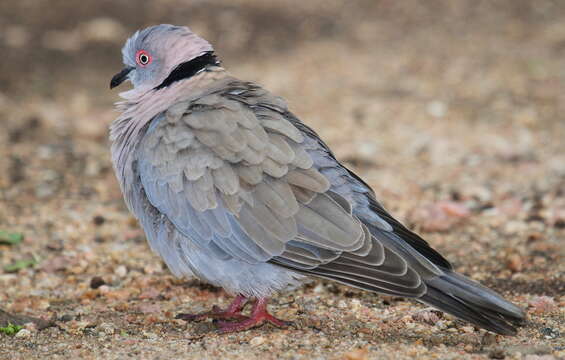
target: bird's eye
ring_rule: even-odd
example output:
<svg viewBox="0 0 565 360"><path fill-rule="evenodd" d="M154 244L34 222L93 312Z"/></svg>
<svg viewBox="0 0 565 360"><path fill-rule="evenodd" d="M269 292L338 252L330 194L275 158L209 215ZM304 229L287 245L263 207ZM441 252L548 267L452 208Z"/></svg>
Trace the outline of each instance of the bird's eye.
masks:
<svg viewBox="0 0 565 360"><path fill-rule="evenodd" d="M141 66L145 66L151 63L152 59L148 52L144 50L139 50L136 55L136 62Z"/></svg>

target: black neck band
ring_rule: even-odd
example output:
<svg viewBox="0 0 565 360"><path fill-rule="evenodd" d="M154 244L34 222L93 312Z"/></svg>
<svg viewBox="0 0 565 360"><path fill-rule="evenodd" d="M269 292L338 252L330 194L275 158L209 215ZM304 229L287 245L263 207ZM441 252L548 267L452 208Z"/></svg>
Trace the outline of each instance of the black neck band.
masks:
<svg viewBox="0 0 565 360"><path fill-rule="evenodd" d="M154 90L158 90L168 86L177 81L191 77L203 70L209 65L214 65L216 66L220 64L219 60L216 57L213 52L207 52L189 61L182 63L175 68L169 75L161 84L154 88Z"/></svg>

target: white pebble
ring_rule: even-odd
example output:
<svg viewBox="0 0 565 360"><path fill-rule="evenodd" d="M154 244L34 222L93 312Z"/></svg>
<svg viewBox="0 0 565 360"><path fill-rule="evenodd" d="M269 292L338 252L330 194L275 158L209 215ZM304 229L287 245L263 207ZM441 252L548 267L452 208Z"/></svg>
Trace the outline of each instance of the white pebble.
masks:
<svg viewBox="0 0 565 360"><path fill-rule="evenodd" d="M321 294L325 292L325 290L324 286L320 283L318 284L314 287L313 292L316 294Z"/></svg>
<svg viewBox="0 0 565 360"><path fill-rule="evenodd" d="M257 336L250 340L250 345L254 347L258 346L264 343L265 342L265 338L261 336Z"/></svg>
<svg viewBox="0 0 565 360"><path fill-rule="evenodd" d="M127 274L127 270L126 266L122 265L121 265L117 267L114 272L117 276L121 277L125 277Z"/></svg>
<svg viewBox="0 0 565 360"><path fill-rule="evenodd" d="M361 302L357 299L352 299L350 303L350 304L352 311L358 311L360 310L362 306Z"/></svg>
<svg viewBox="0 0 565 360"><path fill-rule="evenodd" d="M505 225L504 230L504 232L509 235L518 233L522 233L527 230L527 226L524 222L518 221L510 221Z"/></svg>
<svg viewBox="0 0 565 360"><path fill-rule="evenodd" d="M108 335L112 335L115 333L115 329L113 325L108 323L101 323L98 327L101 332Z"/></svg>
<svg viewBox="0 0 565 360"><path fill-rule="evenodd" d="M26 329L22 329L16 333L15 336L17 338L27 338L31 337L31 331Z"/></svg>
<svg viewBox="0 0 565 360"><path fill-rule="evenodd" d="M358 148L358 152L364 157L369 158L374 156L377 152L377 146L374 142L370 141L364 141L359 144Z"/></svg>
<svg viewBox="0 0 565 360"><path fill-rule="evenodd" d="M440 101L433 101L429 103L428 102L427 109L428 114L436 118L440 118L444 117L447 111L447 107L446 104Z"/></svg>

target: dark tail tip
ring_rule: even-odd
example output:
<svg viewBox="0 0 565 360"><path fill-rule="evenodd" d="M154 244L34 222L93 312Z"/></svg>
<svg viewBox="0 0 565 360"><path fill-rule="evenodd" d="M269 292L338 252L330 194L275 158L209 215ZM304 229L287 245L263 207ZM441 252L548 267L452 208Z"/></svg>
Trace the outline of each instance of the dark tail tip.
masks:
<svg viewBox="0 0 565 360"><path fill-rule="evenodd" d="M517 331L516 327L524 323L526 315L522 309L504 299L493 291L461 275L453 272L449 272L442 276L426 281L428 292L418 300L450 314L470 322L480 327L502 335L515 335Z"/></svg>

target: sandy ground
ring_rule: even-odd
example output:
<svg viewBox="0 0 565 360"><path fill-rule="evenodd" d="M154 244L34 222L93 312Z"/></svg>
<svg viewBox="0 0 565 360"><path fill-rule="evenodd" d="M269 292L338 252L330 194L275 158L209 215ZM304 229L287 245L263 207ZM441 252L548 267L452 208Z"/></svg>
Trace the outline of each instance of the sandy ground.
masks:
<svg viewBox="0 0 565 360"><path fill-rule="evenodd" d="M0 333L0 359L81 358L133 359L278 358L301 359L550 359L565 358L565 60L565 4L561 1L321 1L195 1L165 0L141 2L48 0L0 3L0 113L0 230L24 234L24 240L16 245L0 244L0 308L17 317L26 315L53 322L29 325L14 337ZM278 316L295 322L295 326L286 330L264 327L232 335L216 335L213 323L188 324L174 319L176 313L202 311L214 304L225 305L231 299L221 291L191 279L173 279L158 257L151 253L134 219L125 209L109 160L107 127L116 114L112 107L118 93L107 90L110 77L121 68L119 49L127 36L138 27L163 22L186 24L215 43L225 65L237 76L263 84L272 91L287 98L295 113L320 133L341 160L373 186L384 205L450 259L456 269L492 287L528 310L529 321L516 337L495 336L405 299L379 296L317 280L273 299L271 310ZM8 267L23 259L36 264L15 270Z"/></svg>

